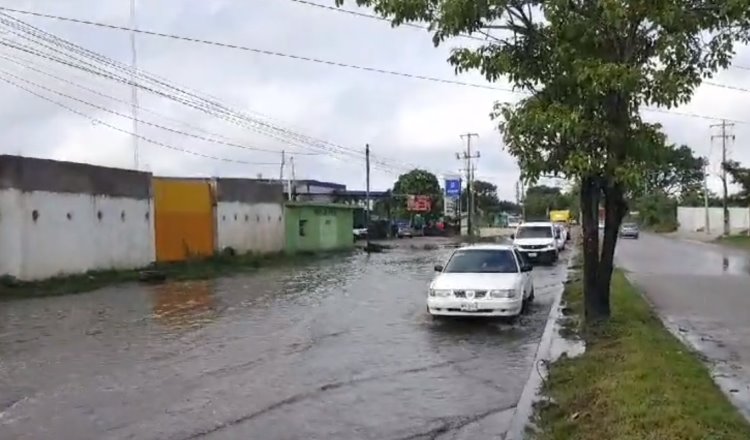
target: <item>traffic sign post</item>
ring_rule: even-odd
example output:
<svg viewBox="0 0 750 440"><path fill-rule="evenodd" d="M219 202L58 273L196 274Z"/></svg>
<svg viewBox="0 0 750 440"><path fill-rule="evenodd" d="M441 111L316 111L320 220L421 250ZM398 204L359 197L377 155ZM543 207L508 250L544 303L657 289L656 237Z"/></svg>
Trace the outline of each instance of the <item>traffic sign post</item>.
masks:
<svg viewBox="0 0 750 440"><path fill-rule="evenodd" d="M445 179L445 193L447 197L459 197L461 190L461 179Z"/></svg>

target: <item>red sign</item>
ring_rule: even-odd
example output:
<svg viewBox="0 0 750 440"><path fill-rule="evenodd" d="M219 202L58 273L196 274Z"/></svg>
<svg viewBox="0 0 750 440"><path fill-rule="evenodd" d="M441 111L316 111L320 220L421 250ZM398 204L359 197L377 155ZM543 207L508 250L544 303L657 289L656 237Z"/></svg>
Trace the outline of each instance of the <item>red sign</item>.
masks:
<svg viewBox="0 0 750 440"><path fill-rule="evenodd" d="M415 195L410 195L407 199L407 210L413 212L429 212L431 209L431 200L429 196Z"/></svg>

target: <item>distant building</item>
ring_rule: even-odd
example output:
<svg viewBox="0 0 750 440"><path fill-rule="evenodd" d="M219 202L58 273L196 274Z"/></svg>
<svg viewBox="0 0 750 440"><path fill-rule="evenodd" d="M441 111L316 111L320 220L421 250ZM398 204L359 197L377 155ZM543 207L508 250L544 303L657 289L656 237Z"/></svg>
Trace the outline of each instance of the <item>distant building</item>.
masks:
<svg viewBox="0 0 750 440"><path fill-rule="evenodd" d="M354 247L353 224L353 213L354 207L346 205L314 202L289 202L285 204L286 238L286 252L292 254L300 252L315 252L333 250L350 249Z"/></svg>

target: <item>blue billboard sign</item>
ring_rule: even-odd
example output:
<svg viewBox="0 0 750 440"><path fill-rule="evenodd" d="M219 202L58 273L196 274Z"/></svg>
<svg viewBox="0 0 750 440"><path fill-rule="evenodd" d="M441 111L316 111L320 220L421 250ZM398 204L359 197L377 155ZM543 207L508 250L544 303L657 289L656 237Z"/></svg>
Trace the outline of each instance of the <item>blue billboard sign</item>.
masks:
<svg viewBox="0 0 750 440"><path fill-rule="evenodd" d="M461 179L445 179L445 190L446 196L456 197L460 196L461 190Z"/></svg>

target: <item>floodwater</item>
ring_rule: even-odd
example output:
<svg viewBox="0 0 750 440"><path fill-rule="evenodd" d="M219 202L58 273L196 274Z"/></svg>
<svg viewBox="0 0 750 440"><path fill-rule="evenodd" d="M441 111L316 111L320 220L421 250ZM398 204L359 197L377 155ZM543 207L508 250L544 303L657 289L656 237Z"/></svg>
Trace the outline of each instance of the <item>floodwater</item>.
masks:
<svg viewBox="0 0 750 440"><path fill-rule="evenodd" d="M527 379L553 296L559 291L565 272L564 262L556 267L534 269L537 303L515 324L493 320L465 320L433 321L425 311L425 297L434 264L444 262L451 249L419 250L403 248L380 254L337 256L303 265L267 270L255 275L154 286L133 285L109 288L90 293L0 303L0 438L5 439L289 439L491 439L502 435Z"/></svg>

